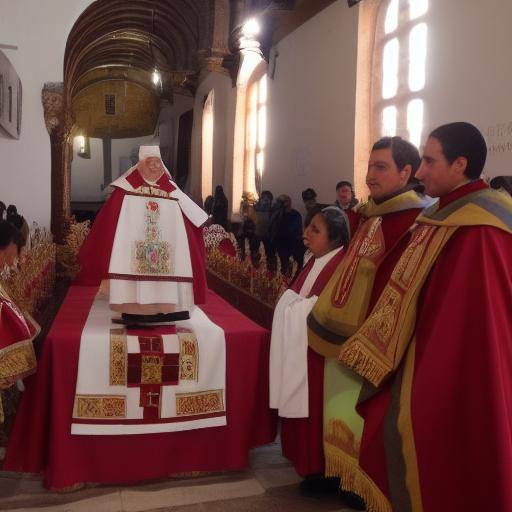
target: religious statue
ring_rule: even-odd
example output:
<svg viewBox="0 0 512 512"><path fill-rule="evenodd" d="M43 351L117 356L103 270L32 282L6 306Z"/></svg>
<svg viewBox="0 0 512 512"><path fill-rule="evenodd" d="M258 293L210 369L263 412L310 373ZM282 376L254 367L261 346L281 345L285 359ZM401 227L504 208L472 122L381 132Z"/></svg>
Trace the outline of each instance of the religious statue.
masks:
<svg viewBox="0 0 512 512"><path fill-rule="evenodd" d="M121 313L152 315L185 311L195 304L203 303L206 286L202 226L208 218L205 212L177 187L161 159L158 146L141 146L139 153L139 162L111 184L114 191L100 212L78 257L82 270L78 277L79 281L95 284L102 280L103 289L109 293L110 308Z"/></svg>

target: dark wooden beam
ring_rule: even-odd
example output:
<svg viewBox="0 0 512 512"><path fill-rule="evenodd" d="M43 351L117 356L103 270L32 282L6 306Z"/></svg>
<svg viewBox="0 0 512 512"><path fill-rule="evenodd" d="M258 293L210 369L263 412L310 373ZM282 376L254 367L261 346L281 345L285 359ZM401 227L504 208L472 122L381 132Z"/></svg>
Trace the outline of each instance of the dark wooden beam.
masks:
<svg viewBox="0 0 512 512"><path fill-rule="evenodd" d="M287 11L282 11L278 17L276 28L273 33L272 41L273 45L277 43L310 19L324 9L336 1L334 0L299 0L293 10Z"/></svg>

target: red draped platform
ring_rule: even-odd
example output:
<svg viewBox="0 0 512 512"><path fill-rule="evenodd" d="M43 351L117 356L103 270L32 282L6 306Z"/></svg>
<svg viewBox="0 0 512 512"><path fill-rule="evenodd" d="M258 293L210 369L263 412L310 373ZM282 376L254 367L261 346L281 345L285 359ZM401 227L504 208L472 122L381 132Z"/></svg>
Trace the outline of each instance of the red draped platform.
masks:
<svg viewBox="0 0 512 512"><path fill-rule="evenodd" d="M43 345L37 373L25 381L26 388L10 438L4 468L9 471L34 473L43 472L45 486L52 489L64 489L81 483L124 484L186 472L238 470L248 467L248 452L253 447L272 442L276 436L277 416L268 407L268 364L270 337L268 332L245 317L212 292L207 291L207 302L202 308L210 318L225 331L227 366L226 380L227 426L179 432L141 435L95 436L71 435L70 428L77 372L81 332L97 290L93 287L72 286Z"/></svg>

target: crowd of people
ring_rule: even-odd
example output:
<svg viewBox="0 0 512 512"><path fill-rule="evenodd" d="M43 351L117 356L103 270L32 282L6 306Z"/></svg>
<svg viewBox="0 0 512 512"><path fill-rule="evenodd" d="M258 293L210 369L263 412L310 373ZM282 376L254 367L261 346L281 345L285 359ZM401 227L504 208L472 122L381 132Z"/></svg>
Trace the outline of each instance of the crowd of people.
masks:
<svg viewBox="0 0 512 512"><path fill-rule="evenodd" d="M309 187L301 194L306 212L304 220L288 195L263 191L258 199L251 193L243 193L240 211L242 220L237 236L242 249L248 243L253 259L262 243L269 261L279 258L286 273L291 257L302 265L306 249L311 254L275 308L270 354L270 406L277 409L282 420L281 439L283 452L303 478L302 493L341 492L344 502L356 509L380 512L490 510L509 510L512 506L512 449L510 445L512 394L512 200L509 194L494 190L482 178L488 149L480 131L470 123L458 122L438 127L430 133L421 156L416 146L400 137L385 137L375 142L369 156L366 179L370 199L359 205L349 181L336 183L334 204L319 204L315 190ZM9 263L20 247L24 221L13 206L0 205L0 264ZM229 229L228 200L220 185L204 204L211 222ZM96 262L102 231L86 243L89 261ZM191 254L205 217L188 210L197 233L189 240ZM493 183L507 193L510 181ZM130 197L131 189L115 192L120 198ZM103 265L106 276L110 252L106 250ZM23 336L28 339L34 333L24 324Z"/></svg>
<svg viewBox="0 0 512 512"><path fill-rule="evenodd" d="M301 193L306 213L304 219L298 210L292 207L292 198L286 194L282 194L274 198L274 194L268 190L263 190L258 199L252 192L243 192L240 208L241 223L237 226L232 226L228 219L228 200L221 185L216 187L214 195L206 198L204 208L210 219L210 223L220 225L228 231L233 228L243 258L245 258L245 242L248 241L252 263L257 267L260 257L259 248L262 243L270 269L275 269L278 257L282 271L286 274L291 271L290 258L297 263L298 268L302 267L307 248L303 241L303 234L314 216L327 206L334 206L342 212L348 211L358 203L351 183L347 181L339 181L335 189L336 199L331 205L319 203L317 199L317 192L312 188L308 188Z"/></svg>
<svg viewBox="0 0 512 512"><path fill-rule="evenodd" d="M281 440L283 453L304 478L300 488L305 495L340 491L344 502L356 509L381 512L416 511L509 510L512 506L512 474L510 441L512 394L512 201L506 189L510 182L488 184L481 178L487 154L486 142L477 127L457 121L431 131L421 157L416 147L400 137L385 137L374 144L369 158L366 182L370 194L368 202L349 211L345 225L333 225L327 214L332 207L320 209L304 232L304 240L313 256L275 307L270 360L270 402L282 419ZM309 189L302 195L312 211L316 195ZM339 207L351 197L340 182ZM348 243L345 237L349 224L352 237Z"/></svg>

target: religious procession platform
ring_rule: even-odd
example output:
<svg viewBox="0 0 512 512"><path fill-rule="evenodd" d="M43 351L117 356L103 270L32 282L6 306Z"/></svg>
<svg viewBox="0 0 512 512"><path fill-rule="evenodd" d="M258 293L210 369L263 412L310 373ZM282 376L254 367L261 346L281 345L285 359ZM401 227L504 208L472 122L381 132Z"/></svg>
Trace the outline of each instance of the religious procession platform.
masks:
<svg viewBox="0 0 512 512"><path fill-rule="evenodd" d="M85 483L114 484L125 484L191 472L213 472L244 469L248 466L248 453L251 448L272 442L276 435L277 417L268 407L268 363L270 339L269 332L248 319L211 291L207 291L207 303L201 307L211 320L224 330L226 342L226 388L227 426L167 433L127 435L71 435L71 426L81 334L97 291L96 287L72 286L44 343L37 373L26 380L26 388L10 438L4 468L8 471L35 473L43 473L45 487L63 491Z"/></svg>

